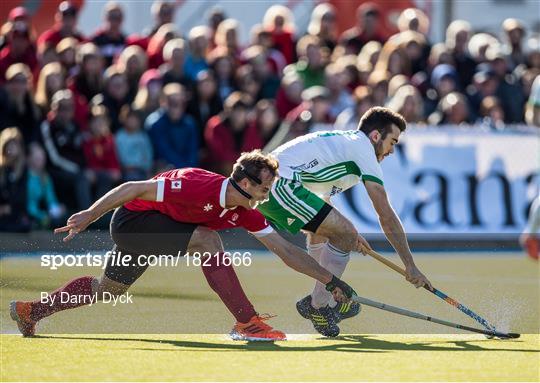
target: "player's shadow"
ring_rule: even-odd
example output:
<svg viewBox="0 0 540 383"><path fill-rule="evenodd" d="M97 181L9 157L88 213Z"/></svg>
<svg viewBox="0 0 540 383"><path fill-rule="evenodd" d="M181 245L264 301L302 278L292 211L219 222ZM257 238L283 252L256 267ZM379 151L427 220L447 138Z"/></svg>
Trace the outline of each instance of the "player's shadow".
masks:
<svg viewBox="0 0 540 383"><path fill-rule="evenodd" d="M455 341L417 342L402 343L379 339L374 335L347 335L334 338L317 338L317 345L295 346L288 346L286 342L236 342L228 341L220 343L184 340L162 339L109 337L105 338L101 337L53 336L38 335L34 338L74 340L138 342L158 345L162 347L142 347L128 348L132 350L161 351L220 351L274 351L293 352L326 351L372 353L380 353L394 351L494 351L517 352L527 352L540 353L540 350L497 348L491 348L469 343L492 342L491 340ZM339 344L330 344L324 345L325 341L336 341L336 340L344 342ZM180 348L178 349L162 348L163 344ZM520 342L515 340L506 340L503 342Z"/></svg>

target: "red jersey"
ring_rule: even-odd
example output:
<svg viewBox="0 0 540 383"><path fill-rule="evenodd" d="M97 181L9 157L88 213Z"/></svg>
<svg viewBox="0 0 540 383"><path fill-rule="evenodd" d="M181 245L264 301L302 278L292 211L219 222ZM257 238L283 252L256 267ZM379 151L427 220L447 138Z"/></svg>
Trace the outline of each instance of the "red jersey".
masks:
<svg viewBox="0 0 540 383"><path fill-rule="evenodd" d="M272 228L266 221L263 215L257 210L246 209L240 206L229 209L225 207L227 185L230 180L221 175L197 168L182 168L160 173L152 178L157 184L157 192L156 201L151 201L136 199L125 204L124 207L132 211L139 211L156 210L179 222L199 224L214 230L242 227L258 237L274 232Z"/></svg>

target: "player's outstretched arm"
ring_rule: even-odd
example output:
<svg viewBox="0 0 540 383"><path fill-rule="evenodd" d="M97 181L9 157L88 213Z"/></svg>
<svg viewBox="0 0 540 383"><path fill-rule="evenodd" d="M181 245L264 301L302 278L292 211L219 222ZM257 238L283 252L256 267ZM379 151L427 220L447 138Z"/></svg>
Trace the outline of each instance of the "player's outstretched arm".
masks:
<svg viewBox="0 0 540 383"><path fill-rule="evenodd" d="M54 233L68 232L68 235L62 240L65 242L70 240L78 233L85 230L90 224L98 219L106 213L111 210L118 207L127 202L137 198L147 200L156 200L157 190L157 183L153 180L135 181L124 183L111 190L99 199L91 206L87 209L72 215L68 220L66 226L54 229Z"/></svg>
<svg viewBox="0 0 540 383"><path fill-rule="evenodd" d="M405 232L402 223L389 202L386 192L383 186L375 182L370 181L366 181L365 184L366 189L379 218L380 225L388 240L397 252L405 266L407 275L406 279L418 288L426 285L431 288L431 284L415 265Z"/></svg>
<svg viewBox="0 0 540 383"><path fill-rule="evenodd" d="M277 233L275 232L256 238L262 243L271 251L280 257L285 264L296 271L307 275L326 285L327 290L331 292L337 301L346 301L356 294L352 288L321 266L310 256L305 252L285 239Z"/></svg>

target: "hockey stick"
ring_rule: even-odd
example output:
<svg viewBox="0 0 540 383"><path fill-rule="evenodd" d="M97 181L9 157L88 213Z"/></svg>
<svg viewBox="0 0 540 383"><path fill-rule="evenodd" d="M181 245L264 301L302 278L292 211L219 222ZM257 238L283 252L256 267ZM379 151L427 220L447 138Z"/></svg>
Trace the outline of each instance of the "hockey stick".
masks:
<svg viewBox="0 0 540 383"><path fill-rule="evenodd" d="M427 290L431 292L435 295L458 309L479 323L487 329L491 331L496 331L495 326L465 306L434 287L431 289L426 286L422 286ZM382 256L374 251L367 251L367 254L391 268L404 276L406 276L405 270Z"/></svg>
<svg viewBox="0 0 540 383"><path fill-rule="evenodd" d="M504 339L514 338L519 338L521 334L515 333L503 333L493 330L489 330L479 329L447 321L411 311L401 308L374 301L360 296L354 296L350 299L355 302L397 314L409 317L428 321L449 327L451 327L477 333L492 337L496 337Z"/></svg>

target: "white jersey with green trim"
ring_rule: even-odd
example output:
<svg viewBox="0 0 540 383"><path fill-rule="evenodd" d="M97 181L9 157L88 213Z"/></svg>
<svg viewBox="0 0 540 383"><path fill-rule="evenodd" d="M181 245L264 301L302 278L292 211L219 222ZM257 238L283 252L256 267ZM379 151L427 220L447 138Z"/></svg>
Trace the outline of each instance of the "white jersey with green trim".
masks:
<svg viewBox="0 0 540 383"><path fill-rule="evenodd" d="M323 198L327 198L348 189L362 181L368 180L383 184L382 169L376 157L375 150L368 137L363 132L355 130L347 131L324 131L312 133L299 137L284 144L271 153L279 159L279 173L280 177L301 182L309 190Z"/></svg>

